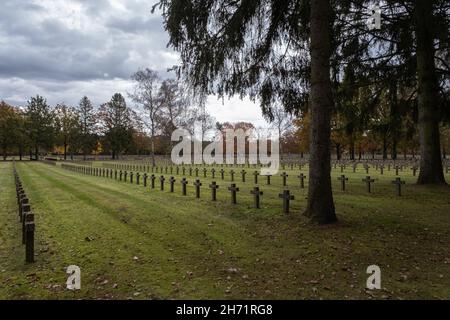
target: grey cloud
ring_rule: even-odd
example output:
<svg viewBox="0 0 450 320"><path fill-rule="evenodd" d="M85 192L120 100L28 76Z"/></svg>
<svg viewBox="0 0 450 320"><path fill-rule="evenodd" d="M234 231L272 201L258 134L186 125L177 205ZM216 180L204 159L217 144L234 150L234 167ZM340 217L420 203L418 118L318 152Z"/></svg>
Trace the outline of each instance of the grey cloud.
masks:
<svg viewBox="0 0 450 320"><path fill-rule="evenodd" d="M32 1L27 1L18 5L13 0L2 3L3 9L0 13L0 78L19 77L27 80L40 79L51 79L64 81L89 80L108 78L128 79L133 72L141 67L150 67L153 62L158 61L159 71L164 72L172 63L162 52L167 52L167 37L162 27L161 18L150 14L151 3L145 0L126 1L125 10L117 11L107 0L95 1L72 0L64 2L82 4L82 15L84 28L72 28L66 23L69 18L63 11L58 19L51 17L45 17L45 8Z"/></svg>
<svg viewBox="0 0 450 320"><path fill-rule="evenodd" d="M88 95L96 106L109 100L114 93L119 92L125 96L132 90L130 76L139 68L149 67L158 70L163 77L171 76L165 71L175 64L177 55L167 48L168 38L162 26L162 20L159 14L152 15L150 11L156 0L53 0L49 1L31 0L2 0L0 14L0 99L17 106L24 106L29 98L38 94L44 96L52 106L62 102L76 106L83 95ZM259 107L249 102L228 102L225 107L213 100L208 103L208 107L218 121L245 119L254 119L259 123L264 123L260 116Z"/></svg>

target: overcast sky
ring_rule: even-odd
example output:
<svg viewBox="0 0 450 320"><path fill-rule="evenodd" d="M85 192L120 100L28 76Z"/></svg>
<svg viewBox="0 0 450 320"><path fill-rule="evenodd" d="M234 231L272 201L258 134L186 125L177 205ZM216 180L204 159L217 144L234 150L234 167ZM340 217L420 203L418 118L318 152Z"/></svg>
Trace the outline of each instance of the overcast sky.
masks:
<svg viewBox="0 0 450 320"><path fill-rule="evenodd" d="M140 68L151 68L158 71L165 77L171 76L166 70L179 62L177 53L167 48L168 37L163 28L162 20L159 14L151 14L151 6L156 0L2 0L0 14L0 99L14 105L25 105L29 98L38 94L43 95L50 104L65 103L76 106L83 95L87 95L97 105L107 101L117 92L124 94L131 91L130 75ZM243 101L237 98L223 101L211 96L208 102L208 110L218 121L225 122L250 121L259 126L267 126L261 115L259 107L247 100Z"/></svg>

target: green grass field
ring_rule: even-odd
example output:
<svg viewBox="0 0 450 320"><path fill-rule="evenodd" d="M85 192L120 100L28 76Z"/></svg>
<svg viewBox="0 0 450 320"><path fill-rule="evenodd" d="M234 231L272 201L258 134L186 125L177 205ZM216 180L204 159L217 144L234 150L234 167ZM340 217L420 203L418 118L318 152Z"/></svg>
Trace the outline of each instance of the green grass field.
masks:
<svg viewBox="0 0 450 320"><path fill-rule="evenodd" d="M264 193L260 211L252 208L253 169L249 171L246 184L241 183L240 173L234 178L240 189L237 206L230 203L229 178L222 182L218 173L215 179L220 186L217 203L210 202L209 178L200 177L203 183L201 200L195 198L192 183L195 178L189 177L188 197L182 197L179 175L174 194L169 193L168 180L164 192L159 191L159 180L156 190L109 179L84 175L39 163L18 163L17 167L36 217L36 264L25 265L11 163L0 163L0 299L267 299L411 299L415 298L450 299L450 187L417 187L410 171L401 174L407 183L401 198L397 197L393 185L394 173L386 171L384 176L371 172L378 181L373 185L373 194L368 194L361 179L367 175L361 167L357 173L346 170L349 180L346 193L340 191L338 178L341 170L333 170L334 193L339 223L332 226L320 227L312 225L301 214L306 204L307 189L300 190L296 172L289 171L288 187L295 196L289 216L283 215L278 194L283 190L280 177L274 177L271 187L260 176L260 186ZM367 277L366 268L374 263L382 269L382 291L366 291L365 286ZM81 291L71 292L64 287L67 277L65 270L70 264L81 267Z"/></svg>

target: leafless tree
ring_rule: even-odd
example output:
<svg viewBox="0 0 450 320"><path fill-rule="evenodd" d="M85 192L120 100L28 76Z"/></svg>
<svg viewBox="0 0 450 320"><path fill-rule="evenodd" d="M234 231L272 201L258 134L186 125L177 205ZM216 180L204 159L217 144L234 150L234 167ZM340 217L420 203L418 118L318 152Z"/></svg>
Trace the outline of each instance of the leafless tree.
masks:
<svg viewBox="0 0 450 320"><path fill-rule="evenodd" d="M157 72L147 68L144 70L139 70L134 74L132 75L132 79L135 83L134 92L129 95L132 100L141 107L142 107L149 120L147 124L151 137L151 144L152 162L153 166L156 164L155 159L155 138L157 131L159 128L159 123L158 119L161 114L162 105L158 97L160 79Z"/></svg>
<svg viewBox="0 0 450 320"><path fill-rule="evenodd" d="M292 129L293 125L293 119L291 114L285 111L284 107L280 105L278 105L272 109L272 114L273 118L271 121L271 125L272 129L276 130L279 138L279 150L281 155L283 154L282 151L282 143L283 135Z"/></svg>

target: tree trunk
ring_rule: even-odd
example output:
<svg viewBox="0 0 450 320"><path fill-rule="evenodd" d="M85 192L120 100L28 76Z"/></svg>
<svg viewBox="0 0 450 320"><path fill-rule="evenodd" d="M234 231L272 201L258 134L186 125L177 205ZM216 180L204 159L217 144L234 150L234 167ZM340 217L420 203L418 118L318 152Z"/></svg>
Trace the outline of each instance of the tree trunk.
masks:
<svg viewBox="0 0 450 320"><path fill-rule="evenodd" d="M336 152L337 160L341 160L342 156L341 155L341 144L337 143L336 146Z"/></svg>
<svg viewBox="0 0 450 320"><path fill-rule="evenodd" d="M155 157L155 143L154 145L155 133L154 126L152 123L151 138L151 148L152 164L153 168L156 164Z"/></svg>
<svg viewBox="0 0 450 320"><path fill-rule="evenodd" d="M309 192L307 208L305 214L311 221L321 224L329 224L337 221L332 191L331 180L331 152L330 148L331 144L331 115L334 105L330 75L331 39L331 29L330 31L332 10L329 0L317 0L311 2L311 117L310 140L310 151Z"/></svg>
<svg viewBox="0 0 450 320"><path fill-rule="evenodd" d="M388 156L387 147L387 139L385 134L383 137L383 160L387 160Z"/></svg>
<svg viewBox="0 0 450 320"><path fill-rule="evenodd" d="M390 128L392 141L392 145L391 156L392 160L397 160L398 156L397 146L398 144L399 127L401 126L401 121L399 113L397 92L398 90L396 81L391 79L389 87L390 119Z"/></svg>
<svg viewBox="0 0 450 320"><path fill-rule="evenodd" d="M446 184L445 180L440 150L439 113L438 82L435 70L434 53L434 37L433 12L432 1L426 0L416 0L415 15L415 23L417 43L417 59L418 89L419 133L421 160L420 165L420 172L418 180L418 184Z"/></svg>
<svg viewBox="0 0 450 320"><path fill-rule="evenodd" d="M64 159L66 162L67 158L67 142L65 142L64 145Z"/></svg>
<svg viewBox="0 0 450 320"><path fill-rule="evenodd" d="M350 151L349 149L350 155L350 160L355 160L355 145L353 137L353 133L350 138L350 145L349 147Z"/></svg>
<svg viewBox="0 0 450 320"><path fill-rule="evenodd" d="M396 137L393 137L392 140L392 147L391 156L392 160L397 160L398 156L397 147L397 141Z"/></svg>
<svg viewBox="0 0 450 320"><path fill-rule="evenodd" d="M39 161L39 153L38 149L39 149L37 145L35 147L35 160L38 161Z"/></svg>

